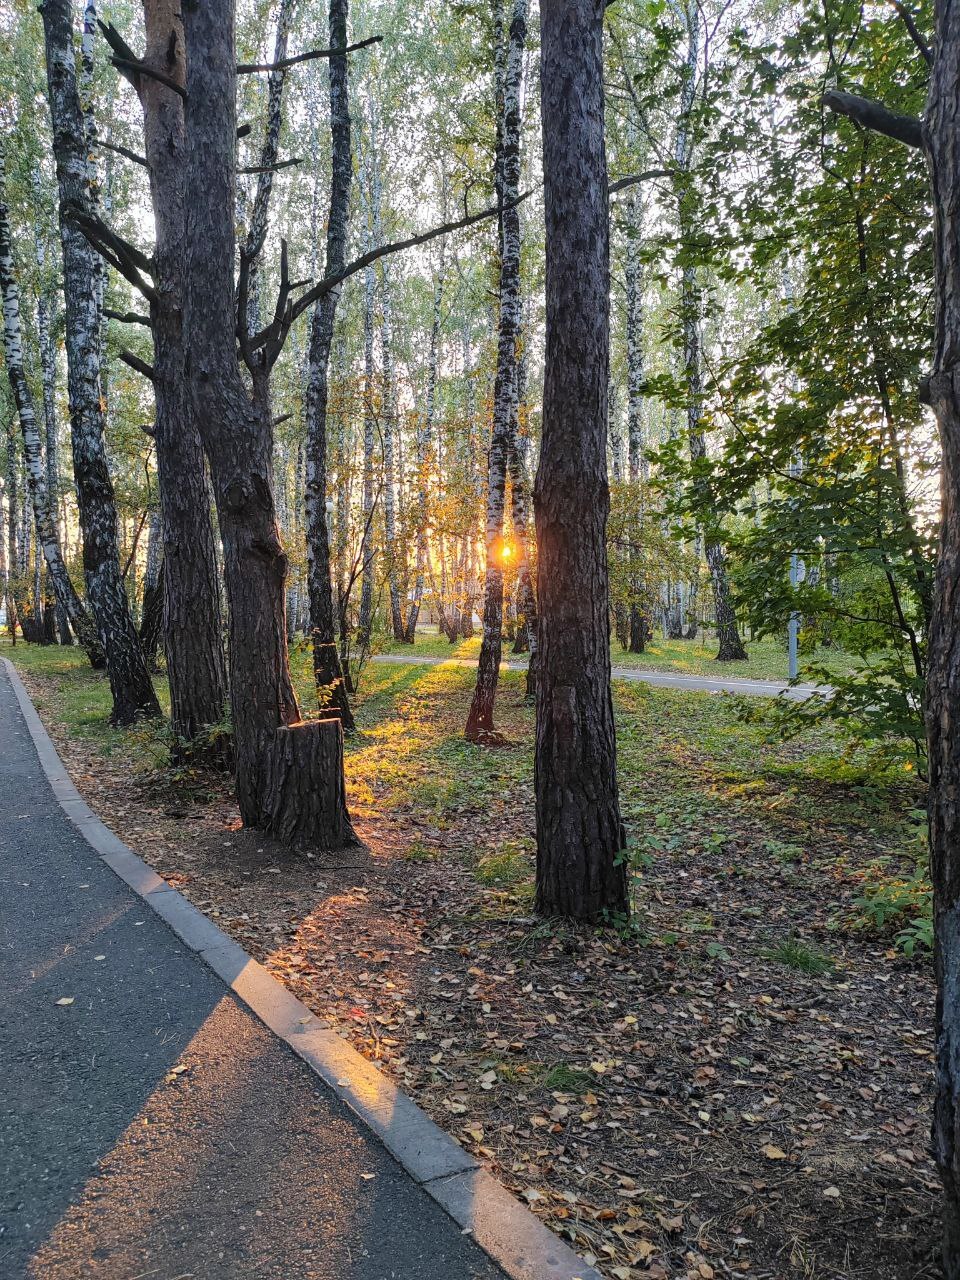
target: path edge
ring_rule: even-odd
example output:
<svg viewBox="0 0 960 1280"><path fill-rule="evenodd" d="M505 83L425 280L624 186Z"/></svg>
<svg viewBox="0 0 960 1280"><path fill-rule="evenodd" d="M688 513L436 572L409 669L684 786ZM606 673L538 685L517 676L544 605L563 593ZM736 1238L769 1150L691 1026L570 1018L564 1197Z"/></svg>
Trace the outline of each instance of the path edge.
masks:
<svg viewBox="0 0 960 1280"><path fill-rule="evenodd" d="M229 936L129 848L87 805L73 784L13 662L1 656L42 769L61 809L101 860L155 912L187 948L195 953L257 1018L296 1054L437 1204L513 1280L602 1280L602 1276L524 1206L405 1094L335 1031L322 1027L313 1013Z"/></svg>

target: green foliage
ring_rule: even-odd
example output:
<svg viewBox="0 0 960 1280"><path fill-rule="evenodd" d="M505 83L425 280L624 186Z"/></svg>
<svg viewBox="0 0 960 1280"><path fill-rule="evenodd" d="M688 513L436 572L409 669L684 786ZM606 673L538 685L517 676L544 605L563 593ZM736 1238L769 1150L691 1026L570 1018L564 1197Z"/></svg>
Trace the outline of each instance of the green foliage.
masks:
<svg viewBox="0 0 960 1280"><path fill-rule="evenodd" d="M907 843L903 858L884 857L876 860L869 869L863 893L854 902L866 924L882 935L893 935L895 946L909 957L933 951L933 893L929 875L927 848L926 813L922 810L914 810L910 816Z"/></svg>

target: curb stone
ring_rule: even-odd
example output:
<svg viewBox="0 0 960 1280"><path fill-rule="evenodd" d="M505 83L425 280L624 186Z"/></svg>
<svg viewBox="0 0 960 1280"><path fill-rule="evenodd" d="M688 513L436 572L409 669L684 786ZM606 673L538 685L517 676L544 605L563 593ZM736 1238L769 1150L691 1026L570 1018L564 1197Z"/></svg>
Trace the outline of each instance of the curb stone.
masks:
<svg viewBox="0 0 960 1280"><path fill-rule="evenodd" d="M374 1135L406 1171L512 1280L602 1280L601 1276L519 1202L413 1102L335 1031L322 1027L310 1010L214 923L135 854L91 810L74 787L16 669L7 657L0 659L9 678L43 770L56 799L68 818L101 859L162 919L183 944L208 965L247 1008L291 1049Z"/></svg>

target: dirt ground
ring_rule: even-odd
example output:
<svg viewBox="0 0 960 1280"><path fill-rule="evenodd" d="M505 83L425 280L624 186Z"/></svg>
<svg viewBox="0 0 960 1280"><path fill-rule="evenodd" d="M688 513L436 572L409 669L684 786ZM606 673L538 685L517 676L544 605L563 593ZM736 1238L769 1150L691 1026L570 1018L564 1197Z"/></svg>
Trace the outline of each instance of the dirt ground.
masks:
<svg viewBox="0 0 960 1280"><path fill-rule="evenodd" d="M364 845L334 858L291 856L241 828L234 805L216 780L186 790L158 771L140 775L68 733L48 708L44 717L82 795L134 849L404 1089L553 1228L609 1277L900 1280L936 1276L937 1180L928 1153L934 991L929 964L906 961L885 940L836 930L836 918L861 890L857 832L827 831L820 847L781 859L770 856L770 827L762 812L744 809L732 835L691 852L682 838L663 841L642 878L643 929L605 933L537 920L529 914L529 787L515 787L493 811L467 794L439 820L414 799L379 807L370 793L356 802ZM783 963L765 944L775 935L828 951L833 965L820 975ZM478 877L475 850L479 824L488 848L513 850L503 867ZM26 676L34 691L51 693L36 676Z"/></svg>

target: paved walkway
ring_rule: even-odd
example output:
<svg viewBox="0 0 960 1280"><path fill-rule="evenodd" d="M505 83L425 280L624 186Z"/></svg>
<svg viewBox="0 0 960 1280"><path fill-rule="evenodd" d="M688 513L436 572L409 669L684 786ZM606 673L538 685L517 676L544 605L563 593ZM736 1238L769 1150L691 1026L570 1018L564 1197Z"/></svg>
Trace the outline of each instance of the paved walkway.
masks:
<svg viewBox="0 0 960 1280"><path fill-rule="evenodd" d="M780 681L752 680L745 678L692 676L632 667L614 666L611 673L614 679L698 692L735 694L774 697L783 694L787 699L801 701L815 694L827 695L832 691L827 687L808 684L791 685ZM378 663L425 665L437 665L442 664L475 668L478 661L469 659L422 656L412 654L376 654L371 660ZM526 670L526 662L503 661L501 667L512 670Z"/></svg>
<svg viewBox="0 0 960 1280"><path fill-rule="evenodd" d="M0 664L0 1275L5 1280L324 1280L503 1280L503 1274L280 1039L273 1035L98 857L62 812L41 768L9 679Z"/></svg>

